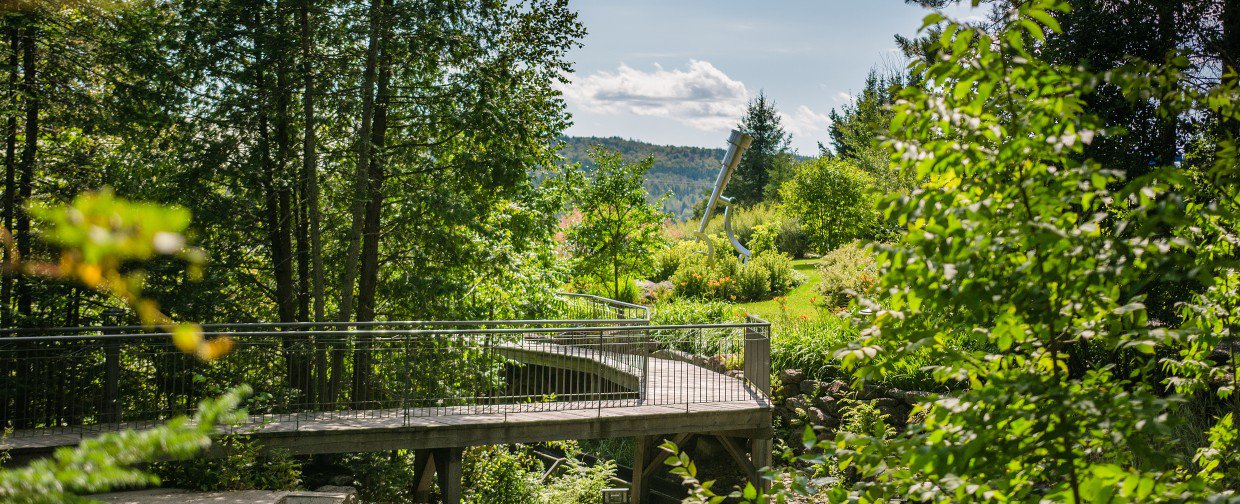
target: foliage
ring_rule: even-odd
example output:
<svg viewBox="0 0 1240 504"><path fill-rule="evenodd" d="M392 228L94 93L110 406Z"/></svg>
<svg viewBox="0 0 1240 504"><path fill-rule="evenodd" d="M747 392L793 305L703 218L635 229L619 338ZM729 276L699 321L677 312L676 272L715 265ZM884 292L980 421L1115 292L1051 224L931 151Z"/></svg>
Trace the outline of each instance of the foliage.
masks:
<svg viewBox="0 0 1240 504"><path fill-rule="evenodd" d="M540 502L547 504L592 504L598 501L603 489L607 487L616 475L617 463L612 460L599 460L593 465L584 464L581 459L582 449L578 442L571 441L549 443L550 446L563 451L566 463L562 466L563 472L554 475L546 482L540 496Z"/></svg>
<svg viewBox="0 0 1240 504"><path fill-rule="evenodd" d="M880 144L881 137L885 133L894 113L890 107L894 104L898 91L906 85L906 78L895 72L881 73L872 69L866 79L863 89L853 102L831 111L830 142L836 157L858 167L873 178L882 189L889 191L906 190L911 189L911 178L898 174L887 153Z"/></svg>
<svg viewBox="0 0 1240 504"><path fill-rule="evenodd" d="M809 249L820 254L856 239L871 239L880 235L874 190L875 186L873 178L848 162L822 158L798 164L792 179L782 187L784 212L799 221L808 238Z"/></svg>
<svg viewBox="0 0 1240 504"><path fill-rule="evenodd" d="M651 168L653 160L647 159L639 163L625 163L618 153L596 150L594 155L597 166L578 195L576 205L581 211L581 221L568 230L568 245L578 275L594 279L603 284L611 283L613 297L617 296L626 278L648 274L652 267L652 255L663 246L661 226L665 216L656 204L648 203L641 179Z"/></svg>
<svg viewBox="0 0 1240 504"><path fill-rule="evenodd" d="M721 301L686 298L675 298L666 302L654 305L651 312L651 323L655 325L679 325L722 323L734 321L732 304Z"/></svg>
<svg viewBox="0 0 1240 504"><path fill-rule="evenodd" d="M503 445L468 447L463 458L462 478L469 483L463 496L463 502L474 504L524 504L538 500L542 463L524 447L511 448Z"/></svg>
<svg viewBox="0 0 1240 504"><path fill-rule="evenodd" d="M702 254L694 254L682 256L678 267L670 279L674 294L678 297L740 301L750 301L770 298L792 289L804 281L804 277L794 270L791 259L775 251L756 255L748 263L726 256L718 256L713 260Z"/></svg>
<svg viewBox="0 0 1240 504"><path fill-rule="evenodd" d="M77 447L58 449L51 458L37 460L24 467L0 470L0 500L16 503L54 503L83 501L77 495L99 493L122 487L158 484L160 479L133 467L140 464L164 458L187 459L211 445L210 436L218 425L238 421L244 416L236 410L243 397L250 392L246 387L239 387L216 399L202 401L193 417L176 417L163 426L144 431L125 430L82 441Z"/></svg>
<svg viewBox="0 0 1240 504"><path fill-rule="evenodd" d="M878 269L875 256L865 245L858 241L853 241L829 252L822 257L819 267L821 282L818 286L818 291L825 305L832 308L848 306L850 300L856 296L871 296L877 284Z"/></svg>
<svg viewBox="0 0 1240 504"><path fill-rule="evenodd" d="M778 163L787 163L790 138L781 125L781 119L773 101L766 97L763 92L750 101L738 127L742 132L750 134L753 138L751 145L743 155L725 192L732 197L735 203L742 206L751 206L763 201L770 178Z"/></svg>
<svg viewBox="0 0 1240 504"><path fill-rule="evenodd" d="M653 271L648 277L649 281L660 282L670 279L674 275L686 258L692 255L705 255L709 252L707 244L699 240L682 240L674 242L671 246L660 251L655 255ZM725 243L720 240L716 240L716 250Z"/></svg>
<svg viewBox="0 0 1240 504"><path fill-rule="evenodd" d="M580 461L581 450L575 442L557 442L550 445L564 452L565 462L558 472L544 476L547 469L527 445L473 447L465 451L462 479L468 484L462 501L477 504L523 504L536 502L550 504L587 504L597 501L602 490L615 474L616 467L614 461L602 461L593 467Z"/></svg>
<svg viewBox="0 0 1240 504"><path fill-rule="evenodd" d="M189 225L190 215L183 208L133 202L115 197L109 188L98 192L86 192L75 197L70 204L32 203L29 209L47 241L61 248L57 264L43 263L23 258L7 231L0 230L0 236L10 243L4 268L10 272L76 282L121 300L135 311L143 325L168 331L179 349L209 361L228 352L233 344L227 337L204 340L200 326L192 323L175 323L161 312L155 301L142 295L147 276L146 270L131 268L133 264L165 257L180 259L188 265L188 275L191 280L202 277L201 265L206 260L202 250L187 245L183 234Z"/></svg>
<svg viewBox="0 0 1240 504"><path fill-rule="evenodd" d="M775 232L775 247L778 251L794 257L803 257L808 250L807 236L799 221L781 210L779 205L760 203L751 207L739 207L734 210L732 226L738 240L753 251L758 251L754 247L754 234L760 226L766 227L767 232ZM696 220L677 223L668 227L666 231L670 239L694 239L700 222ZM708 222L706 233L713 236L727 236L723 226L723 217L721 213ZM724 242L727 251L732 247Z"/></svg>
<svg viewBox="0 0 1240 504"><path fill-rule="evenodd" d="M153 465L152 472L157 475L162 485L176 488L220 491L237 490L294 490L301 484L301 464L285 452L264 453L261 444L244 435L231 434L222 436L215 442L222 455L217 458L200 457L184 461L160 462Z"/></svg>
<svg viewBox="0 0 1240 504"><path fill-rule="evenodd" d="M1165 412L1175 398L1160 397L1151 386L1157 328L1149 322L1141 296L1124 288L1165 269L1186 244L1157 231L1176 224L1180 212L1175 173L1128 180L1085 155L1083 147L1106 132L1098 118L1084 112L1085 100L1103 78L1078 68L1049 65L1029 52L1048 30L1058 30L1052 12L1065 10L1061 3L1040 0L1018 4L994 32L958 23L945 23L939 42L943 58L914 66L926 86L903 90L890 129L893 158L906 173L915 173L920 185L911 195L886 199L887 217L910 230L900 242L880 249L882 303L870 328L836 355L861 378L879 378L903 355L925 354L937 381L968 380L970 389L932 403L922 424L888 442L863 435L823 446L863 477L854 485L837 490L836 498L885 499L906 495L921 500L968 500L1135 501L1177 499L1206 489L1198 482L1179 482L1173 469L1177 463L1150 452L1147 440L1167 433L1171 422ZM1075 357L1093 346L1123 357L1125 368ZM953 346L945 343L954 333L965 333L980 345ZM929 26L945 20L937 13L926 18Z"/></svg>

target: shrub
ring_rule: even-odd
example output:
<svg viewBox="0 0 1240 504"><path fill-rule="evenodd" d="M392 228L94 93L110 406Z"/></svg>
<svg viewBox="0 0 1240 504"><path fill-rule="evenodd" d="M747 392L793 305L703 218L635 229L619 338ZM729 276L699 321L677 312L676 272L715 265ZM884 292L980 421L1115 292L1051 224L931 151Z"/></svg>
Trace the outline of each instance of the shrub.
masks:
<svg viewBox="0 0 1240 504"><path fill-rule="evenodd" d="M737 295L740 300L749 301L758 300L767 296L771 293L770 272L760 263L752 261L738 271L737 276Z"/></svg>
<svg viewBox="0 0 1240 504"><path fill-rule="evenodd" d="M693 299L675 299L668 302L653 306L651 314L651 323L657 325L677 325L718 323L732 321L733 306L725 302Z"/></svg>
<svg viewBox="0 0 1240 504"><path fill-rule="evenodd" d="M785 184L781 191L784 200L783 207L789 215L797 219L808 237L808 244L811 251L823 253L850 241L860 238L873 239L878 233L879 223L874 194L874 182L869 175L852 165L839 160L820 158L799 164L792 179Z"/></svg>
<svg viewBox="0 0 1240 504"><path fill-rule="evenodd" d="M501 445L471 447L465 450L462 469L463 481L468 482L463 501L472 504L524 504L538 501L541 482L542 463L530 453L528 449L519 445L513 448Z"/></svg>
<svg viewBox="0 0 1240 504"><path fill-rule="evenodd" d="M769 295L776 295L783 294L799 285L805 281L804 276L797 272L793 266L791 257L777 252L767 252L755 255L750 261L748 266L758 269L766 273Z"/></svg>
<svg viewBox="0 0 1240 504"><path fill-rule="evenodd" d="M778 231L772 224L760 224L754 227L753 233L748 244L748 247L754 255L764 252L777 251L776 246L776 242Z"/></svg>
<svg viewBox="0 0 1240 504"><path fill-rule="evenodd" d="M823 256L819 269L822 279L818 286L818 290L827 306L832 307L846 306L854 295L871 293L876 285L878 270L875 255L859 242L854 241L835 249Z"/></svg>
<svg viewBox="0 0 1240 504"><path fill-rule="evenodd" d="M703 255L697 254L683 258L680 268L671 277L674 294L678 297L729 300L762 300L784 292L799 284L803 278L793 269L790 257L774 252L768 252L757 255L744 265L737 258L717 257L713 262Z"/></svg>
<svg viewBox="0 0 1240 504"><path fill-rule="evenodd" d="M182 461L159 462L153 465L153 472L158 475L163 485L180 488L203 490L289 490L297 488L301 482L301 463L284 452L263 453L261 445L247 436L235 435L225 435L216 442L225 454L220 458L198 458Z"/></svg>
<svg viewBox="0 0 1240 504"><path fill-rule="evenodd" d="M733 228L738 240L756 253L763 246L754 241L761 225L775 234L775 249L793 257L803 257L808 250L808 241L802 228L795 216L790 215L777 206L764 204L759 204L752 207L738 208L734 213L732 221ZM699 224L699 220L687 220L674 225L665 231L670 235L685 238L693 237ZM723 228L723 216L721 212L708 223L707 233L717 237L727 249L732 249L725 238L726 234Z"/></svg>

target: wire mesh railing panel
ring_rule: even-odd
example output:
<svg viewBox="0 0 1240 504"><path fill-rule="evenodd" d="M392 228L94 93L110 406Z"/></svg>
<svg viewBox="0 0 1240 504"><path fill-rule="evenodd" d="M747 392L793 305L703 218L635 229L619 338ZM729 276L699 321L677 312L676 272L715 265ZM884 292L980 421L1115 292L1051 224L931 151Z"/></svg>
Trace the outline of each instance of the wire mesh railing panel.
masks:
<svg viewBox="0 0 1240 504"><path fill-rule="evenodd" d="M52 330L53 336L0 336L0 422L15 428L15 435L146 426L193 410L199 401L244 383L255 391L246 404L253 422L308 422L350 418L391 419L387 426L406 425L421 417L496 414L661 405L684 405L761 399L769 390L769 325L757 320L741 324L658 326L624 324L575 326L558 324L515 323L504 325L393 322L343 330L337 325L210 325L206 337L228 336L236 342L232 353L208 364L178 351L167 334L133 334L122 328L93 328L88 335Z"/></svg>

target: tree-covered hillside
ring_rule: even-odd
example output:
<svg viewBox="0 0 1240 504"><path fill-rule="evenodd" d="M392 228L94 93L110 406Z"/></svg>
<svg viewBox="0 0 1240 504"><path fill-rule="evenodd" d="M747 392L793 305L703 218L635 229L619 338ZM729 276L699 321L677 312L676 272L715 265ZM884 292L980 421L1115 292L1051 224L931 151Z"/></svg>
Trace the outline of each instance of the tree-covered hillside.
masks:
<svg viewBox="0 0 1240 504"><path fill-rule="evenodd" d="M649 156L654 156L654 166L647 175L645 185L651 196L656 198L666 193L671 193L665 204L665 209L677 218L683 219L691 216L693 206L698 200L706 197L718 173L719 165L725 153L725 149L656 145L635 140L616 137L565 137L561 138L561 154L568 163L579 163L588 170L593 169L593 163L590 158L590 149L597 146L620 153L626 162L634 162Z"/></svg>

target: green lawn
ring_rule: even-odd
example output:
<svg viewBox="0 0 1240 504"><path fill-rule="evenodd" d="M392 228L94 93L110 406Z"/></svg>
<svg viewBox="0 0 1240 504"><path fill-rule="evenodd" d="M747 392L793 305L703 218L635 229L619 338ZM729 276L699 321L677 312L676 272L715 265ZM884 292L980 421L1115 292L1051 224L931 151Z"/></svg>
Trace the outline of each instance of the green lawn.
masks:
<svg viewBox="0 0 1240 504"><path fill-rule="evenodd" d="M787 307L787 311L781 310L781 305L779 301L773 300L738 304L738 310L759 316L768 321L777 321L782 317L797 318L804 314L810 317L816 317L823 308L815 305L812 301L817 299L818 295L816 288L821 279L817 266L819 259L800 259L793 261L794 268L806 276L806 282L786 294L784 301Z"/></svg>

